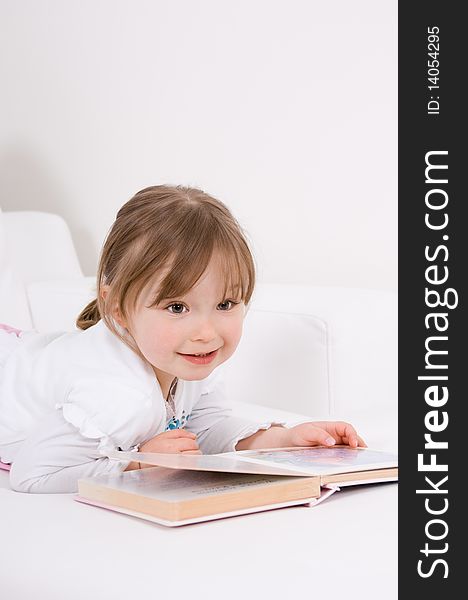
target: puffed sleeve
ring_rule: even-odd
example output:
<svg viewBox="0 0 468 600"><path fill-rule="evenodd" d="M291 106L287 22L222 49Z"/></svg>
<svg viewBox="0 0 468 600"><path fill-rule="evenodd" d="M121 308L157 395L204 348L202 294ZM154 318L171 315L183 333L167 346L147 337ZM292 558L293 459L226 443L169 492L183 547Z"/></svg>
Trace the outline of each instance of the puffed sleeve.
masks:
<svg viewBox="0 0 468 600"><path fill-rule="evenodd" d="M28 433L13 461L10 472L10 485L15 491L38 493L76 493L78 479L104 473L122 472L128 465L129 461L113 461L104 456L108 449L132 450L150 436L161 415L154 415L153 402L139 391L123 386L119 383L96 386L96 381L90 382L88 387L86 381L71 389L65 402L56 405L55 409L41 418Z"/></svg>
<svg viewBox="0 0 468 600"><path fill-rule="evenodd" d="M77 428L65 421L61 412L52 411L37 424L22 444L12 464L10 472L10 487L17 492L36 493L67 493L78 492L78 479L104 473L117 473L125 470L129 463L113 461L109 459L101 457L97 449L98 444L97 440L84 437Z"/></svg>
<svg viewBox="0 0 468 600"><path fill-rule="evenodd" d="M56 409L62 411L64 420L76 427L84 437L98 440L97 451L104 456L107 450L114 450L118 448L127 449L133 444L140 443L150 437L155 424L159 426L165 418L159 403L152 403L151 395L129 384L124 379L99 382L92 376L88 379L81 379L79 383L71 388L65 401L55 405Z"/></svg>
<svg viewBox="0 0 468 600"><path fill-rule="evenodd" d="M287 425L285 421L270 421L259 423L234 415L232 404L228 397L222 369L218 368L206 379L199 398L195 403L186 426L187 430L196 434L200 450L205 454L212 454L235 451L235 447L238 442L262 429L267 429L273 425Z"/></svg>

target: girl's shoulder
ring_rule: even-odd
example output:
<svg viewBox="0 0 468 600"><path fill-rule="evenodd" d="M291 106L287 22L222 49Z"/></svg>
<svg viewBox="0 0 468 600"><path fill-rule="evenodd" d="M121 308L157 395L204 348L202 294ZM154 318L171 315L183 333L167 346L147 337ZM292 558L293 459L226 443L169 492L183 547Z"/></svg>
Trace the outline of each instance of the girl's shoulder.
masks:
<svg viewBox="0 0 468 600"><path fill-rule="evenodd" d="M114 394L120 388L123 394L128 393L129 388L133 390L132 396L146 397L154 389L155 377L151 368L130 348L114 334L101 321L86 330L78 330L70 332L45 332L29 331L23 332L14 351L8 359L8 363L5 367L19 373L24 372L50 395L63 397L73 390L81 387L101 389L112 388Z"/></svg>
<svg viewBox="0 0 468 600"><path fill-rule="evenodd" d="M64 400L56 404L55 408L62 410L65 419L79 429L83 436L101 439L100 449L111 444L112 448L119 446L126 447L132 442L143 441L151 432L152 423L163 418L162 408L156 403L158 389L154 372L138 355L114 334L101 321L92 327L58 343L56 350L67 356L66 381L62 387Z"/></svg>
<svg viewBox="0 0 468 600"><path fill-rule="evenodd" d="M155 376L152 368L128 346L112 332L108 328L102 320L86 330L74 333L71 337L67 337L57 340L56 352L67 355L68 369L72 371L75 378L81 373L90 376L94 374L97 379L104 381L112 381L127 382L127 387L131 387L141 393L148 394L155 388Z"/></svg>

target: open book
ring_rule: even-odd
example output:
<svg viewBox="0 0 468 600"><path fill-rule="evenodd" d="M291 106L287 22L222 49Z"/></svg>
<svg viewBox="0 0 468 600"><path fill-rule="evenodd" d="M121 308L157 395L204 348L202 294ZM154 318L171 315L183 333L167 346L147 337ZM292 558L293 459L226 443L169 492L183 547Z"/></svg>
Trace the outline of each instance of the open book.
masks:
<svg viewBox="0 0 468 600"><path fill-rule="evenodd" d="M138 461L154 467L108 475L99 475L78 480L78 495L75 500L131 515L165 525L174 526L302 504L314 505L345 486L398 480L397 455L364 448L353 449L346 446L334 447L298 447L239 451L213 455L167 454L111 451L108 458L125 461Z"/></svg>

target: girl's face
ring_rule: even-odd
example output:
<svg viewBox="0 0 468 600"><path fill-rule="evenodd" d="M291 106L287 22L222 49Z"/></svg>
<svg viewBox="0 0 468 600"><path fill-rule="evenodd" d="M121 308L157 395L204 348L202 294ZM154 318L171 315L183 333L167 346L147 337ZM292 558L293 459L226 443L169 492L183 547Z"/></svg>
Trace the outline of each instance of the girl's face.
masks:
<svg viewBox="0 0 468 600"><path fill-rule="evenodd" d="M126 327L131 333L141 352L153 367L165 397L174 377L189 381L205 379L219 365L225 362L234 352L241 338L245 309L244 302L235 303L237 296L235 290L228 290L226 298L222 297L223 281L219 267L218 259L214 256L198 282L185 296L167 299L157 306L152 308L147 307L151 302L162 276L142 293L135 311ZM214 351L215 355L210 361L196 360L189 360L184 356Z"/></svg>

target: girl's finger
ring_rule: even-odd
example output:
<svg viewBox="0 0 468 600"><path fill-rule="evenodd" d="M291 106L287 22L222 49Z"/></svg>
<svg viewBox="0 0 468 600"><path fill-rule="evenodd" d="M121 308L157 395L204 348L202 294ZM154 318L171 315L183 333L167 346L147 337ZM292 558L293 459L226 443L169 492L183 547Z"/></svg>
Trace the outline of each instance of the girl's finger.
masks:
<svg viewBox="0 0 468 600"><path fill-rule="evenodd" d="M341 438L341 443L347 445L348 445L353 448L362 447L367 447L367 445L364 441L360 436L356 435L355 437L351 436L349 438L345 436L345 437Z"/></svg>
<svg viewBox="0 0 468 600"><path fill-rule="evenodd" d="M158 435L160 435L169 438L183 438L183 437L195 439L196 438L196 434L188 431L185 429L181 429L177 428L179 429L174 429L168 430Z"/></svg>
<svg viewBox="0 0 468 600"><path fill-rule="evenodd" d="M195 451L199 450L198 445L196 441L191 439L181 439L176 442L176 451L179 452Z"/></svg>
<svg viewBox="0 0 468 600"><path fill-rule="evenodd" d="M357 433L353 427L352 429L352 433L348 434L348 443L351 447L355 448L360 447L367 447L367 445L362 438Z"/></svg>
<svg viewBox="0 0 468 600"><path fill-rule="evenodd" d="M344 443L348 444L350 447L355 448L359 446L359 441L357 433L354 427L350 424L346 422L336 422L336 431L341 437Z"/></svg>
<svg viewBox="0 0 468 600"><path fill-rule="evenodd" d="M174 439L166 440L159 452L166 453L177 453L189 450L199 450L198 445L196 441L190 438L180 438L178 439Z"/></svg>
<svg viewBox="0 0 468 600"><path fill-rule="evenodd" d="M305 445L303 446L314 444L319 445L332 446L336 443L336 439L326 430L319 427L307 424L307 427L297 426L301 428L297 432L297 436L294 442L297 445Z"/></svg>
<svg viewBox="0 0 468 600"><path fill-rule="evenodd" d="M358 436L359 446L362 447L368 447L366 443L364 441L360 436Z"/></svg>

